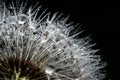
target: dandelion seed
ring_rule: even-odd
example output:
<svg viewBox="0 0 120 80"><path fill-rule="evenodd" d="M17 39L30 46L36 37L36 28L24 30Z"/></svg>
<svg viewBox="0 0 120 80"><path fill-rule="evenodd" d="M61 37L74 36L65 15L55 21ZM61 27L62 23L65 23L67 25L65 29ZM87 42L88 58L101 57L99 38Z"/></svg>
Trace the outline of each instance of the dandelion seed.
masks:
<svg viewBox="0 0 120 80"><path fill-rule="evenodd" d="M49 12L47 15L44 11L39 18L35 17L37 16L40 9L38 8L34 9L30 7L27 11L25 8L22 3L20 8L16 7L12 5L11 10L7 8L6 8L5 4L1 4L0 7L0 80L101 80L105 77L103 73L99 70L105 66L101 64L101 61L99 56L94 54L98 51L91 48L94 45L90 44L89 43L89 38L86 42L87 37L86 39L75 39L76 34L69 36L70 32L74 26L70 25L66 23L67 18L63 19L62 20L60 16L56 14L54 14L51 18Z"/></svg>

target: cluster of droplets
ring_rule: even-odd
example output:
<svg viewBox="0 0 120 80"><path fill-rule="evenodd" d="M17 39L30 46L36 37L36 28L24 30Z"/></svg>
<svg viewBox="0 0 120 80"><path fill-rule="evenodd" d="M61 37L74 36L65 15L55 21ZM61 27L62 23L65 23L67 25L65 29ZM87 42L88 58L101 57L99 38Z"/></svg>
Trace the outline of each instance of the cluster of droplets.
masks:
<svg viewBox="0 0 120 80"><path fill-rule="evenodd" d="M6 60L10 57L21 60L19 63L21 65L22 60L30 62L42 70L43 70L46 75L48 80L100 80L104 78L104 74L101 73L100 70L103 67L100 62L101 62L100 57L97 55L93 55L95 54L97 50L94 50L90 48L95 45L89 43L89 38L75 39L74 37L81 33L82 32L71 35L69 35L74 26L67 23L66 24L67 18L63 19L62 20L60 15L55 14L51 17L50 18L50 13L46 13L44 12L38 17L39 8L35 9L30 8L26 11L23 10L25 10L25 6L21 5L21 6L18 11L13 5L11 8L11 10L7 9L4 5L1 5L0 10L0 59L2 60L4 55ZM0 71L0 73L4 73L2 72ZM43 79L39 79L37 80L41 80Z"/></svg>

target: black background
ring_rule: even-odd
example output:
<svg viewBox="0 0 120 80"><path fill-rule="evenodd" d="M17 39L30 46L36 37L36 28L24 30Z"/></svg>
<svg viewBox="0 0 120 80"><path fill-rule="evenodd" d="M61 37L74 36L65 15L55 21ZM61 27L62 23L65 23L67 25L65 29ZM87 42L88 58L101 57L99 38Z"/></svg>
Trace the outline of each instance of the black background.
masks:
<svg viewBox="0 0 120 80"><path fill-rule="evenodd" d="M109 2L101 1L96 1L91 2L91 0L89 2L84 0L85 1L81 0L39 0L43 6L48 8L50 11L54 13L54 12L58 11L67 15L70 15L70 20L76 23L81 23L82 25L82 27L85 31L86 35L92 34L91 38L94 40L92 41L97 43L96 48L98 48L101 50L97 53L100 54L102 57L104 59L102 60L107 62L106 71L107 74L105 80L117 80L117 76L118 78L116 71L118 71L116 65L118 65L119 61L117 59L119 55L118 49L119 33L118 29L120 25L119 24L120 19L119 12L120 9L116 3L108 1ZM115 64L116 63L118 64Z"/></svg>
<svg viewBox="0 0 120 80"><path fill-rule="evenodd" d="M118 50L120 49L118 49L119 33L118 29L120 25L119 24L120 19L119 15L119 11L120 9L116 3L108 1L109 2L101 1L92 1L90 0L89 2L84 0L85 1L79 0L29 0L28 3L32 4L36 4L36 2L38 2L43 6L41 7L46 8L52 13L59 11L57 12L62 13L64 13L66 15L70 15L70 21L73 21L75 23L81 23L82 25L82 27L85 31L85 35L93 34L92 35L91 37L93 41L97 43L96 48L98 48L101 50L97 53L100 54L102 57L104 59L102 60L107 62L106 70L107 76L105 80L117 80L117 76L118 77L116 72L117 70L115 62L116 62L118 66L119 61L119 57L117 57L119 53Z"/></svg>

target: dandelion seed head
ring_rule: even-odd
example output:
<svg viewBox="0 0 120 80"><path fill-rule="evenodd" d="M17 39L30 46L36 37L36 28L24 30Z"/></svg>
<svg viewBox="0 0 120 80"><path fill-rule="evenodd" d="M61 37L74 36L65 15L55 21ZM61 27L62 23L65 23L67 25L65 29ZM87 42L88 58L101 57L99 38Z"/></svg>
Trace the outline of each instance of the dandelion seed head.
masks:
<svg viewBox="0 0 120 80"><path fill-rule="evenodd" d="M104 78L104 74L102 74L100 69L103 68L104 65L101 64L101 61L100 56L94 54L98 51L97 50L93 50L91 47L95 45L89 43L90 40L86 38L79 39L75 39L75 37L80 33L76 34L70 35L71 30L73 29L74 25L70 25L70 24L66 22L68 18L61 19L60 15L56 13L51 17L50 13L44 13L46 12L41 13L41 15L38 14L39 8L34 9L32 8L27 9L29 10L24 11L25 7L21 3L21 7L16 9L16 7L12 6L10 11L5 5L1 4L0 7L0 59L0 79L3 80L100 80Z"/></svg>

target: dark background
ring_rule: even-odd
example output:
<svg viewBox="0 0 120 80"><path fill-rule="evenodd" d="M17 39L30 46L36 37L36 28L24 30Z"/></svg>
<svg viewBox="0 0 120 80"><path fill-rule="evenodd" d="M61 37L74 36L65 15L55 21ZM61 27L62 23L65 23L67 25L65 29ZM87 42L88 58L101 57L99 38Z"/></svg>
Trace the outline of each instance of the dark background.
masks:
<svg viewBox="0 0 120 80"><path fill-rule="evenodd" d="M118 65L119 61L119 57L117 57L119 53L118 50L120 49L118 49L119 33L118 29L120 25L119 26L120 13L119 11L120 9L116 3L108 1L108 2L103 1L99 1L93 2L90 0L89 2L84 0L85 1L81 0L29 0L28 3L32 4L36 4L36 2L38 2L43 6L41 7L46 8L52 13L59 11L57 12L62 13L63 13L66 15L70 15L70 19L69 20L74 22L75 23L80 23L82 24L81 28L85 30L84 33L85 36L92 34L91 39L92 37L93 42L97 43L96 48L100 49L101 50L97 53L100 54L102 56L103 60L103 61L107 62L106 70L107 76L105 80L118 80L117 77L118 77L116 71L118 72L117 68L116 66ZM117 64L115 64L116 62Z"/></svg>
<svg viewBox="0 0 120 80"><path fill-rule="evenodd" d="M118 50L118 46L119 36L120 38L118 28L120 27L119 23L120 19L120 13L119 11L120 9L116 3L108 1L109 2L101 1L91 2L91 0L89 2L84 0L49 0L39 0L43 6L49 8L47 9L53 12L53 13L57 11L58 11L67 15L70 15L70 20L74 22L75 23L81 23L82 25L82 29L86 30L84 31L85 35L87 35L92 34L91 38L94 40L92 41L97 43L96 48L98 48L101 50L97 53L100 54L102 57L104 59L102 60L107 62L106 71L107 74L105 80L117 80L119 79L116 72L118 72L117 66L119 62L119 57L117 57L119 53Z"/></svg>

